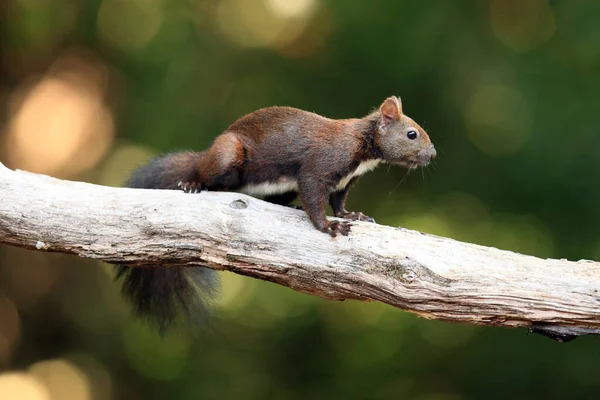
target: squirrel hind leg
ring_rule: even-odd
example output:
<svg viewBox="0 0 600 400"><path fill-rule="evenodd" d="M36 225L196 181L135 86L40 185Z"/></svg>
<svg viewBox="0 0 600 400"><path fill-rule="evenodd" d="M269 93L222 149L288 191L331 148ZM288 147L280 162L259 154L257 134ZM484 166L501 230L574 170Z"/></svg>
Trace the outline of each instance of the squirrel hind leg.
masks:
<svg viewBox="0 0 600 400"><path fill-rule="evenodd" d="M215 142L207 151L200 161L198 170L202 187L210 189L213 188L227 190L234 190L241 186L246 155L246 150L238 135L232 132L225 132L216 138Z"/></svg>

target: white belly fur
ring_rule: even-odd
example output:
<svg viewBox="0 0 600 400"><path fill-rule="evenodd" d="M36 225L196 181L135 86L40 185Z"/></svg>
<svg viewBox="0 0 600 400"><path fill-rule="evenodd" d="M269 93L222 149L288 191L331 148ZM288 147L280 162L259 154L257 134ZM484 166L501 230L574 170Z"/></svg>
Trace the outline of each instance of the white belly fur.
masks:
<svg viewBox="0 0 600 400"><path fill-rule="evenodd" d="M265 182L258 184L250 184L245 186L240 189L240 192L253 196L257 197L261 197L295 191L296 193L298 190L298 185L296 180L289 179L283 182Z"/></svg>
<svg viewBox="0 0 600 400"><path fill-rule="evenodd" d="M378 159L374 160L370 160L362 162L355 170L346 176L342 178L338 184L335 188L336 192L337 191L341 190L347 186L352 178L357 177L373 169L378 166L381 160Z"/></svg>
<svg viewBox="0 0 600 400"><path fill-rule="evenodd" d="M240 188L240 192L253 196L260 197L285 193L288 192L298 191L298 182L294 179L284 178L276 182L265 182L257 184L250 184ZM377 167L381 160L370 160L361 163L353 172L342 178L335 188L336 191L341 190L347 186L352 178L357 177Z"/></svg>

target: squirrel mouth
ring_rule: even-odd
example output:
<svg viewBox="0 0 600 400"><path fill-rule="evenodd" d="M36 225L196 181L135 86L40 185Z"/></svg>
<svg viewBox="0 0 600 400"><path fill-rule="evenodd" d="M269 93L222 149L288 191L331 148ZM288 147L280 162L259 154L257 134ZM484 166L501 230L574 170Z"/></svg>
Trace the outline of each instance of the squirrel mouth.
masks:
<svg viewBox="0 0 600 400"><path fill-rule="evenodd" d="M421 159L416 158L414 159L406 159L396 162L396 164L400 165L409 169L415 169L419 167L425 166L429 164L429 161Z"/></svg>

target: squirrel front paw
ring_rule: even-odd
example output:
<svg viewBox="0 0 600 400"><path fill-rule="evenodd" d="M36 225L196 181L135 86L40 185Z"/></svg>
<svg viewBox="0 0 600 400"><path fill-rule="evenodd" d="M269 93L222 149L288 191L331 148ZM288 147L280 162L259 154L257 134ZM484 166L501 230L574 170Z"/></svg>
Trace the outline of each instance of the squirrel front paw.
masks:
<svg viewBox="0 0 600 400"><path fill-rule="evenodd" d="M338 233L344 236L348 236L352 226L350 222L344 221L328 221L326 226L320 230L323 232L330 234L331 237L336 237Z"/></svg>
<svg viewBox="0 0 600 400"><path fill-rule="evenodd" d="M375 223L375 221L373 218L366 215L361 212L349 212L345 211L347 212L339 213L334 216L341 218L357 221L362 221Z"/></svg>
<svg viewBox="0 0 600 400"><path fill-rule="evenodd" d="M177 186L186 193L198 193L202 191L203 190L205 190L200 183L196 182L186 182L180 181Z"/></svg>

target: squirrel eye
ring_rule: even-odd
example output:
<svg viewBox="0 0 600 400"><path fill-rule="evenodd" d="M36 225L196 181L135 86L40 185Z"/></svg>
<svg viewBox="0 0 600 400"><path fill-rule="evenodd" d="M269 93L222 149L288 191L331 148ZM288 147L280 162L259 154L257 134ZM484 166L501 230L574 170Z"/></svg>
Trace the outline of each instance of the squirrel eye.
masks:
<svg viewBox="0 0 600 400"><path fill-rule="evenodd" d="M408 139L413 140L417 138L417 136L418 136L416 131L412 130L407 133L407 135Z"/></svg>

